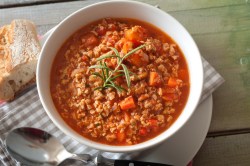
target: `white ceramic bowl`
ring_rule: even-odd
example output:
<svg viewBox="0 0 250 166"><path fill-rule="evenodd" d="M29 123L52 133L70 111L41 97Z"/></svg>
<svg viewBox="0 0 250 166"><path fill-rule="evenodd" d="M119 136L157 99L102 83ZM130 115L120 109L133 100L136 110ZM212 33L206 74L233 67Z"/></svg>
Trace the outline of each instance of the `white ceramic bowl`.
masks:
<svg viewBox="0 0 250 166"><path fill-rule="evenodd" d="M203 82L203 68L200 53L193 39L183 26L170 15L153 6L139 2L129 1L108 1L91 5L83 8L75 12L63 20L56 28L46 41L43 47L38 61L37 76L37 86L41 102L48 115L57 127L65 133L81 143L93 148L105 151L116 152L128 152L142 150L153 146L167 140L181 128L190 118L197 106L202 92ZM81 136L67 125L59 115L53 103L50 92L50 74L52 63L59 49L66 40L69 37L80 28L89 23L105 17L128 18L132 18L144 21L152 24L159 28L172 37L182 50L187 61L190 75L190 92L188 100L182 113L170 128L158 136L145 142L139 144L128 146L112 146L94 142Z"/></svg>

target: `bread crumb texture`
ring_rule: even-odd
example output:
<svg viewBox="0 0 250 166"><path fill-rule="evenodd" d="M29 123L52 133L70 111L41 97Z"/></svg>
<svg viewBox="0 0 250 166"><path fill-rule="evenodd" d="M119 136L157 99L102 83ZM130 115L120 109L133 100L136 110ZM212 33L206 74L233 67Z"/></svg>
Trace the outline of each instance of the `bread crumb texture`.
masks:
<svg viewBox="0 0 250 166"><path fill-rule="evenodd" d="M31 21L27 20L13 20L10 25L7 25L0 28L0 100L4 100L6 101L14 99L15 94L19 92L32 82L35 80L37 60L40 53L41 47L39 43L35 26Z"/></svg>

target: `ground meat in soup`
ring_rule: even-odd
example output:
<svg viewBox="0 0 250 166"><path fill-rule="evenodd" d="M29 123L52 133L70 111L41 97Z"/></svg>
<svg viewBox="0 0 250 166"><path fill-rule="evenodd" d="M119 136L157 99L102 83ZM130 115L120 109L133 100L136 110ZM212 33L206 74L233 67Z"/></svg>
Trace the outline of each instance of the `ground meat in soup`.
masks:
<svg viewBox="0 0 250 166"><path fill-rule="evenodd" d="M66 41L58 52L53 64L51 75L51 94L55 105L59 113L65 122L82 136L94 141L106 144L115 145L131 145L140 143L148 140L160 134L169 128L179 116L183 109L187 100L189 92L189 81L188 68L184 57L178 46L169 36L150 24L133 19L105 18L89 24L85 26L76 32ZM90 69L89 67L98 64L98 57L105 55L115 55L114 48L118 51L121 58L134 49L144 46L124 59L123 63L131 74L129 74L130 86L128 86L126 75L122 75L113 80L114 85L121 87L120 91L111 86L103 87L104 80L96 75L102 75L104 70L97 68ZM116 57L110 57L101 61L111 70L107 75L115 69L119 62ZM119 72L113 74L114 76L119 74Z"/></svg>

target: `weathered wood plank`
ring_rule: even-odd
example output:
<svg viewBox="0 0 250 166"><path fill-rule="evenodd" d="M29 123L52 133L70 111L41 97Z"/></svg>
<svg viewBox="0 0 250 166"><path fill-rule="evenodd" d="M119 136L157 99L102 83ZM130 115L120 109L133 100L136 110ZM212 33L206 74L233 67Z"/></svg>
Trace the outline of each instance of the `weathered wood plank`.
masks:
<svg viewBox="0 0 250 166"><path fill-rule="evenodd" d="M202 1L184 0L186 1L180 0L159 0L161 1L153 0L136 0L139 1L150 3L158 3L164 11L169 11L184 10L188 10L202 8L206 8L217 7L226 6L243 4L247 4L248 2L249 1L235 0L230 0L206 1ZM28 4L37 3L54 2L58 2L62 0L1 0L0 2L0 6L13 5ZM73 0L68 0L71 1L75 1ZM92 0L88 0L90 1Z"/></svg>
<svg viewBox="0 0 250 166"><path fill-rule="evenodd" d="M236 5L246 4L250 3L246 0L247 1L241 0L211 0L206 1L188 0L163 0L159 1L159 5L160 5L162 10L167 11L172 11L189 10L209 8L214 8L228 6L226 7Z"/></svg>
<svg viewBox="0 0 250 166"><path fill-rule="evenodd" d="M207 138L196 156L195 156L193 164L195 166L245 166L249 166L250 162L250 134L241 134L239 135L235 135L227 136L212 138Z"/></svg>
<svg viewBox="0 0 250 166"><path fill-rule="evenodd" d="M0 5L16 4L23 4L30 3L41 2L52 1L50 0L1 0ZM58 1L60 0L55 0Z"/></svg>
<svg viewBox="0 0 250 166"><path fill-rule="evenodd" d="M14 19L19 19L17 18L23 19L27 19L31 20L37 25L39 34L42 34L46 32L57 24L67 16L77 10L83 7L99 1L100 0L92 0L90 1L72 2L64 3L48 4L42 5L32 6L13 8L4 9L0 10L0 17L1 23L0 21L0 26L7 24L8 24Z"/></svg>
<svg viewBox="0 0 250 166"><path fill-rule="evenodd" d="M224 130L231 130L243 128L250 128L250 112L247 110L250 110L250 73L250 30L245 31L227 32L223 33L195 35L194 37L202 54L220 73L224 77L226 81L223 86L218 89L213 95L214 99L214 106L212 122L210 128L209 132L216 132Z"/></svg>
<svg viewBox="0 0 250 166"><path fill-rule="evenodd" d="M57 2L61 0L1 0L0 3L0 7L10 6L14 6L17 5L15 6L30 4L36 4L41 3L52 2L54 2L52 1Z"/></svg>
<svg viewBox="0 0 250 166"><path fill-rule="evenodd" d="M212 8L209 8L193 10L180 11L168 12L172 15L184 25L191 34L212 33L224 32L235 31L245 30L250 28L250 5L238 5L234 6L228 6Z"/></svg>
<svg viewBox="0 0 250 166"><path fill-rule="evenodd" d="M183 8L175 9L173 6L172 9L169 13L179 20L190 32L192 34L209 33L213 33L229 31L234 31L248 29L250 28L250 5L240 5L232 6L228 6L191 10L179 11ZM64 3L60 3L45 5L31 6L15 8L2 9L0 12L0 19L1 21L0 26L8 23L12 20L16 18L24 18L33 20L38 26L43 25L55 25L68 15L73 12L82 7L99 1L97 0L92 0L90 1L80 1ZM155 5L160 4L160 8L161 7L165 8L168 4L161 4L161 0L160 1L145 0L143 1Z"/></svg>

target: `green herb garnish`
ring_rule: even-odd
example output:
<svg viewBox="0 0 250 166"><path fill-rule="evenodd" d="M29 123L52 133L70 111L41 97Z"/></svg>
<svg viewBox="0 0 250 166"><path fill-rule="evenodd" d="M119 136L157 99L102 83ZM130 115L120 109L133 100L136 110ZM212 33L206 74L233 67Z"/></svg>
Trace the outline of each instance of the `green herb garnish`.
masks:
<svg viewBox="0 0 250 166"><path fill-rule="evenodd" d="M129 52L122 57L120 55L117 49L110 47L110 49L114 52L114 56L113 54L105 54L96 59L98 63L98 64L90 66L89 69L101 69L101 73L97 72L90 73L102 79L103 83L102 86L95 88L94 90L102 89L111 87L112 88L116 89L119 92L123 91L122 90L126 91L127 90L118 85L114 82L116 78L120 77L125 76L127 85L129 88L131 84L130 75L134 73L130 72L125 64L123 64L123 60L125 59L137 51L145 47L145 45L141 45L134 49ZM117 58L117 66L113 69L109 68L104 60L109 58Z"/></svg>

